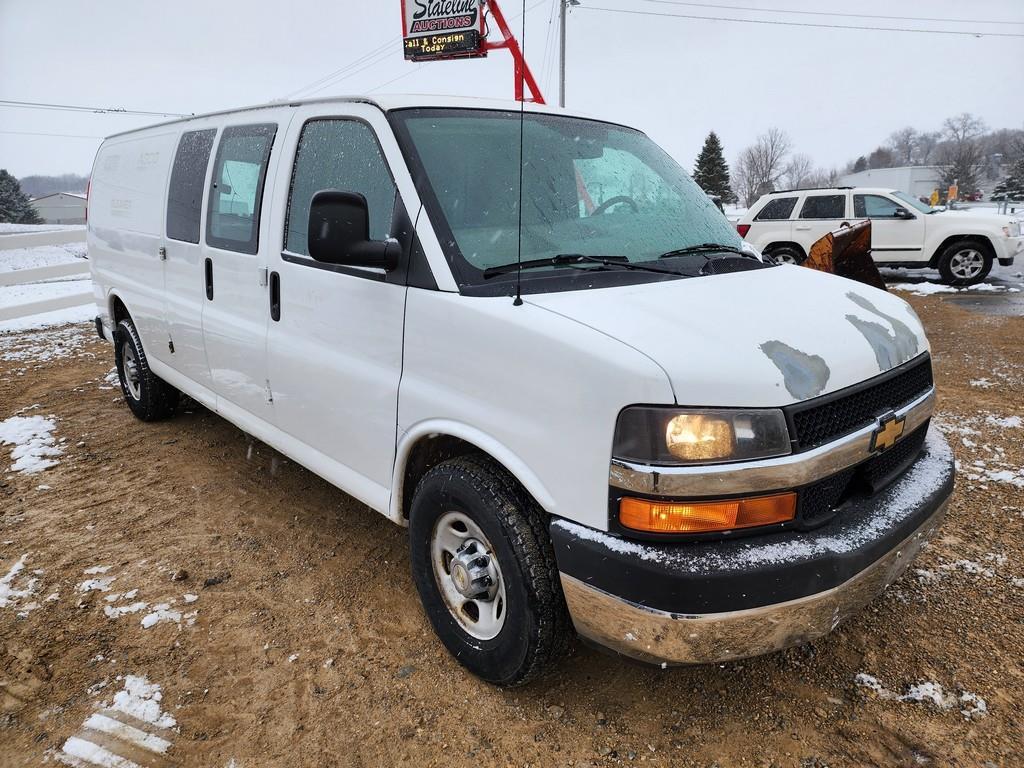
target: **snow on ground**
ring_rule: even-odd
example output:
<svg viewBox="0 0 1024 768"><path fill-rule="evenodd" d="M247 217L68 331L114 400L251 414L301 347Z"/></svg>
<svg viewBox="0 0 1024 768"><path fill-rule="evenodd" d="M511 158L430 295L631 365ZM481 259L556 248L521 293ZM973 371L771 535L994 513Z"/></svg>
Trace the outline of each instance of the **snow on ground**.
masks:
<svg viewBox="0 0 1024 768"><path fill-rule="evenodd" d="M890 290L910 292L917 296L926 296L941 293L985 292L1002 293L1017 293L1022 292L1020 288L981 282L976 285L961 288L932 282L921 282L919 283L891 283L887 286Z"/></svg>
<svg viewBox="0 0 1024 768"><path fill-rule="evenodd" d="M84 323L47 328L41 332L22 332L0 333L0 360L38 365L44 365L53 361L75 356L92 356L93 353L83 351L84 343L91 338L95 338L95 331ZM31 325L43 316L38 315L33 318L26 318L24 322ZM9 321L9 323L0 323L0 331L4 330L8 324L22 321ZM60 310L65 313L82 310L83 308L74 308L70 310ZM95 312L91 306L85 308Z"/></svg>
<svg viewBox="0 0 1024 768"><path fill-rule="evenodd" d="M73 279L62 279L53 281L9 286L0 286L0 306L7 307L69 296L91 291L91 280ZM91 305L91 292L89 302Z"/></svg>
<svg viewBox="0 0 1024 768"><path fill-rule="evenodd" d="M1024 468L1006 460L1005 451L1002 447L985 442L985 436L992 434L993 430L1010 431L1024 428L1024 420L1019 416L1002 416L987 412L980 412L971 416L958 417L944 413L936 414L932 423L952 440L958 440L971 456L970 460L956 462L960 480L985 488L988 483L1004 483L1024 490Z"/></svg>
<svg viewBox="0 0 1024 768"><path fill-rule="evenodd" d="M93 321L97 314L96 305L92 301L88 303L77 306L4 321L0 321L0 342L5 332L10 332L14 333L72 324L91 327Z"/></svg>
<svg viewBox="0 0 1024 768"><path fill-rule="evenodd" d="M86 258L87 247L85 242L58 245L0 250L0 273L23 269L30 269L77 262Z"/></svg>
<svg viewBox="0 0 1024 768"><path fill-rule="evenodd" d="M40 225L0 223L0 235L15 234L26 234L57 231L61 231L80 230L85 231L86 225L58 225L48 224Z"/></svg>
<svg viewBox="0 0 1024 768"><path fill-rule="evenodd" d="M887 688L875 677L866 673L858 673L855 677L855 684L870 691L880 699L903 702L928 703L940 710L959 709L966 719L980 718L987 714L987 704L984 698L968 691L962 690L957 694L946 692L938 682L926 681L910 685L905 694L899 694Z"/></svg>
<svg viewBox="0 0 1024 768"><path fill-rule="evenodd" d="M171 747L177 724L175 718L161 709L162 691L158 684L150 683L145 676L128 675L123 678L124 686L109 703L102 703L83 723L79 732L67 739L55 757L62 763L78 768L82 766L103 766L107 768L139 768L140 763L144 765L164 764L166 760L161 758ZM123 746L128 754L135 756L138 762L120 756L101 744Z"/></svg>
<svg viewBox="0 0 1024 768"><path fill-rule="evenodd" d="M20 607L19 616L24 617L30 611L40 606L36 601L22 602L34 595L37 589L39 580L36 576L40 575L42 571L35 571L33 576L23 575L28 557L27 553L21 555L0 579L0 608L13 607Z"/></svg>
<svg viewBox="0 0 1024 768"><path fill-rule="evenodd" d="M10 466L9 471L33 474L49 469L59 463L56 458L64 452L56 445L53 435L56 425L54 419L36 415L31 416L14 416L0 422L0 445L11 445L11 457L14 463Z"/></svg>

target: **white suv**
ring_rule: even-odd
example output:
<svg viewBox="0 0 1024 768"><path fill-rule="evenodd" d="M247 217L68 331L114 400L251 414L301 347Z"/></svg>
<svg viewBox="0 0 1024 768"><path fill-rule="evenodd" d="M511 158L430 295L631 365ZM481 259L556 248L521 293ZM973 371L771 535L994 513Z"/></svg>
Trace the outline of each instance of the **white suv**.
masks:
<svg viewBox="0 0 1024 768"><path fill-rule="evenodd" d="M938 211L903 192L883 188L839 187L828 189L811 189L776 192L762 196L737 223L739 234L753 246L778 261L799 264L805 259L812 244L829 232L865 219L872 220L872 255L877 263L898 267L938 268L945 283L956 285L969 285L982 281L988 274L995 259L1003 266L1013 265L1015 256L1024 249L1020 222L1012 217L974 211Z"/></svg>

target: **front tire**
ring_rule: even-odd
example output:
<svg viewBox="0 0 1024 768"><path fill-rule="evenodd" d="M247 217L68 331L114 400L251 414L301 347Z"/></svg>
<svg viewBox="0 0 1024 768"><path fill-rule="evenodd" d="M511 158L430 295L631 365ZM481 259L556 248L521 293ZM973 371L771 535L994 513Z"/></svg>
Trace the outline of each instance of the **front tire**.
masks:
<svg viewBox="0 0 1024 768"><path fill-rule="evenodd" d="M179 391L152 373L136 329L130 319L123 319L118 324L114 332L115 348L115 361L122 391L126 403L134 415L142 421L154 421L168 418L173 415L180 399Z"/></svg>
<svg viewBox="0 0 1024 768"><path fill-rule="evenodd" d="M446 460L428 471L417 485L410 510L410 541L412 574L427 616L441 641L460 664L487 682L502 686L520 685L537 676L566 652L572 631L543 511L498 464L487 458L468 456Z"/></svg>
<svg viewBox="0 0 1024 768"><path fill-rule="evenodd" d="M952 243L943 251L938 260L938 268L943 283L954 286L970 286L981 282L987 277L993 266L993 258L989 248L973 240L960 240Z"/></svg>

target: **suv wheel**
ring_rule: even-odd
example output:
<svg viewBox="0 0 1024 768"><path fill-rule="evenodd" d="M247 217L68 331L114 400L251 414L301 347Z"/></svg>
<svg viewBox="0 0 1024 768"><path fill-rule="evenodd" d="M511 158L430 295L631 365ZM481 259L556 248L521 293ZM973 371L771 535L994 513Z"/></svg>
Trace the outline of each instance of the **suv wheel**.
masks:
<svg viewBox="0 0 1024 768"><path fill-rule="evenodd" d="M992 255L984 245L972 240L962 240L951 243L941 254L938 261L938 268L943 282L949 285L960 286L967 286L976 284L985 279L991 270L993 263Z"/></svg>
<svg viewBox="0 0 1024 768"><path fill-rule="evenodd" d="M114 332L115 346L115 361L125 401L134 415L142 421L154 421L164 419L173 415L180 398L179 391L159 378L151 371L140 339L132 321L127 318L119 322Z"/></svg>
<svg viewBox="0 0 1024 768"><path fill-rule="evenodd" d="M427 472L417 485L411 505L409 525L412 575L432 627L453 657L474 674L493 684L508 686L522 684L542 672L563 654L571 637L570 623L543 511L500 466L487 458L467 456L446 460Z"/></svg>
<svg viewBox="0 0 1024 768"><path fill-rule="evenodd" d="M768 252L769 257L776 263L782 264L801 265L807 257L797 248L792 246L783 245L772 247Z"/></svg>

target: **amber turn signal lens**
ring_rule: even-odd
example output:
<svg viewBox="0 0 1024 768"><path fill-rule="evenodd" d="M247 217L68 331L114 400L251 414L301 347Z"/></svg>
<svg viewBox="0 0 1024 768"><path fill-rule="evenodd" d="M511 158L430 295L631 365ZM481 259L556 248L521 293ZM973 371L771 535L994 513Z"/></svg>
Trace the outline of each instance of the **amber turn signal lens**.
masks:
<svg viewBox="0 0 1024 768"><path fill-rule="evenodd" d="M720 531L766 525L792 520L795 515L797 494L791 492L750 498L716 501L684 502L664 502L626 497L620 501L619 520L623 526L640 531L660 533L698 533Z"/></svg>

